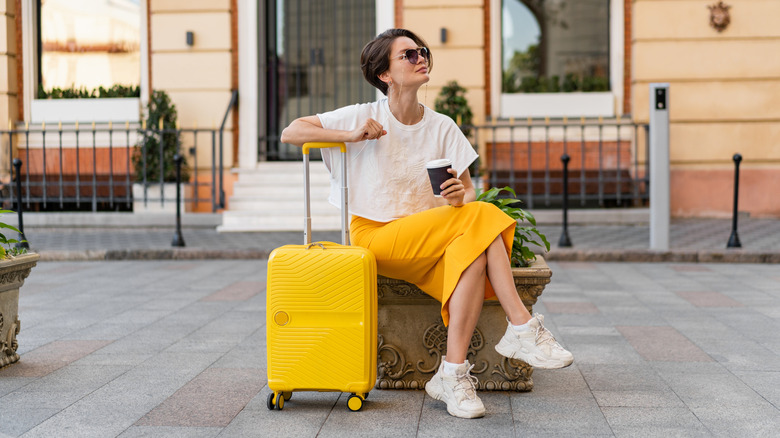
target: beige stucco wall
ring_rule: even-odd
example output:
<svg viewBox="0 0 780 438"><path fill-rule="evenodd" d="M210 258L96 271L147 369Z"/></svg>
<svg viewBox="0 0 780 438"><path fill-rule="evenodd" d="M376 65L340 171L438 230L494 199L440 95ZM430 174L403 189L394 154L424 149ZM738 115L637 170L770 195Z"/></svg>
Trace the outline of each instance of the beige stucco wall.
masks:
<svg viewBox="0 0 780 438"><path fill-rule="evenodd" d="M743 154L740 210L759 216L780 216L780 207L767 196L754 196L768 191L780 178L780 56L780 29L775 21L780 15L780 2L771 0L752 0L730 1L731 24L720 34L709 23L711 1L691 0L635 0L633 4L633 31L632 112L638 121L648 121L648 85L653 82L670 82L670 140L671 144L672 212L678 216L725 216L730 212L734 153ZM720 187L708 199L700 199L715 186Z"/></svg>
<svg viewBox="0 0 780 438"><path fill-rule="evenodd" d="M484 8L482 0L416 0L412 2L404 2L403 19L403 27L413 31L427 41L434 56L434 66L428 86L421 89L419 97L430 107L434 107L434 102L443 85L452 80L457 80L459 84L468 90L466 95L477 123L485 121L485 85L486 81L484 67L485 52L484 39ZM442 44L440 37L440 28L447 28L447 42Z"/></svg>
<svg viewBox="0 0 780 438"><path fill-rule="evenodd" d="M153 89L167 91L177 108L180 123L183 128L199 127L204 128L218 127L223 118L231 96L231 25L229 0L149 0L151 12L150 24L151 36L151 84ZM211 162L211 137L205 134L199 136L197 141L198 167L208 167ZM233 163L232 117L228 117L224 139L224 165L228 167ZM195 44L191 47L186 45L186 31L193 31ZM194 144L193 135L186 135L182 140L186 147Z"/></svg>

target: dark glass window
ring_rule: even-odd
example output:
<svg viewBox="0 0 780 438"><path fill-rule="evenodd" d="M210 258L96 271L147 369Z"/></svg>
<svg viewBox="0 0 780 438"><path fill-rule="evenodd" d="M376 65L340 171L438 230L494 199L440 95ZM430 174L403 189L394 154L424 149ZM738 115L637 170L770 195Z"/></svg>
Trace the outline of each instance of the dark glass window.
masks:
<svg viewBox="0 0 780 438"><path fill-rule="evenodd" d="M609 79L609 0L503 0L502 5L502 93L598 91L610 90Z"/></svg>

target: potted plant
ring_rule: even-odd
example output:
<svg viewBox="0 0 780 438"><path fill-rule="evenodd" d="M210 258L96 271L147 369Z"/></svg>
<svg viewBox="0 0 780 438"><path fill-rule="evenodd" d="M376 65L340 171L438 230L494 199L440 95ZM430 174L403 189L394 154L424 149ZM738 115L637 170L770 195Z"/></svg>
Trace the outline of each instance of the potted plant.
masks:
<svg viewBox="0 0 780 438"><path fill-rule="evenodd" d="M147 106L147 113L143 129L139 132L140 142L136 145L132 158L136 183L133 186L133 212L175 212L176 176L176 169L173 157L179 152L180 144L180 134L177 123L177 109L166 92L162 91L154 91ZM182 165L181 180L184 185L189 179L189 169L185 160ZM192 196L183 191L183 199ZM186 210L182 205L182 211Z"/></svg>
<svg viewBox="0 0 780 438"><path fill-rule="evenodd" d="M33 253L27 253L26 249L13 246L20 242L15 239L9 239L1 232L7 230L18 233L18 229L0 221L0 368L19 361L17 337L20 329L20 323L18 315L19 301L19 290L32 269L37 263L40 255ZM7 210L1 210L0 214L14 212Z"/></svg>

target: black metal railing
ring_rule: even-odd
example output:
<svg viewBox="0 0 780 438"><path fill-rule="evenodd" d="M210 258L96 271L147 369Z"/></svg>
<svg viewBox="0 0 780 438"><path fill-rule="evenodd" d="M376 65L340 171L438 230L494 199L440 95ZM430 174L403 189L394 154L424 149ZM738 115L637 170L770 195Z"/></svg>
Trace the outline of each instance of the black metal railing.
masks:
<svg viewBox="0 0 780 438"><path fill-rule="evenodd" d="M480 154L479 177L483 185L494 187L511 186L529 208L560 208L563 198L563 168L560 158L565 154L570 157L568 176L569 203L573 207L595 207L644 206L649 201L649 179L648 130L646 124L636 123L627 118L607 119L547 119L500 120L484 125L460 127L467 133Z"/></svg>
<svg viewBox="0 0 780 438"><path fill-rule="evenodd" d="M0 144L10 156L21 160L21 185L22 197L26 211L129 211L142 203L145 207L153 203L159 203L160 207L174 203L176 189L165 187L166 179L160 166L159 176L150 177L145 166L149 160L147 148L138 147L150 138L157 138L159 146L159 157L163 156L163 136L173 134L177 139L177 152L186 157L192 176L184 183L186 195L183 200L194 210L204 210L204 204L214 211L225 206L222 164L224 124L219 128L180 128L164 129L132 123L117 126L111 123L82 125L76 123L51 126L46 124L11 127L7 130L0 130ZM9 159L8 175L3 175L2 196L4 203L14 203L16 188L12 181L14 173L12 163ZM198 162L198 153L203 147L210 153L211 163L205 166ZM134 155L141 167L133 166Z"/></svg>

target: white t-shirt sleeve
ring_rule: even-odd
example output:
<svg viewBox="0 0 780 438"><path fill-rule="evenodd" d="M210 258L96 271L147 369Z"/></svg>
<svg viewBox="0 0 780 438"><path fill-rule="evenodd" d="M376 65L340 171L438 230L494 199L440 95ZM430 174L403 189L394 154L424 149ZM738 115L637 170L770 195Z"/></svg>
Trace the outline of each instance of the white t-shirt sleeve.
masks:
<svg viewBox="0 0 780 438"><path fill-rule="evenodd" d="M317 116L324 129L351 131L358 127L359 120L360 104L347 106L325 113L318 113ZM321 155L324 163L328 170L332 171L333 155L341 153L333 148L321 150Z"/></svg>
<svg viewBox="0 0 780 438"><path fill-rule="evenodd" d="M445 151L444 156L448 158L452 161L452 166L457 172L458 176L462 175L468 168L478 157L478 155L471 144L454 121L447 116L445 121L442 127L445 131L444 138L444 147Z"/></svg>

